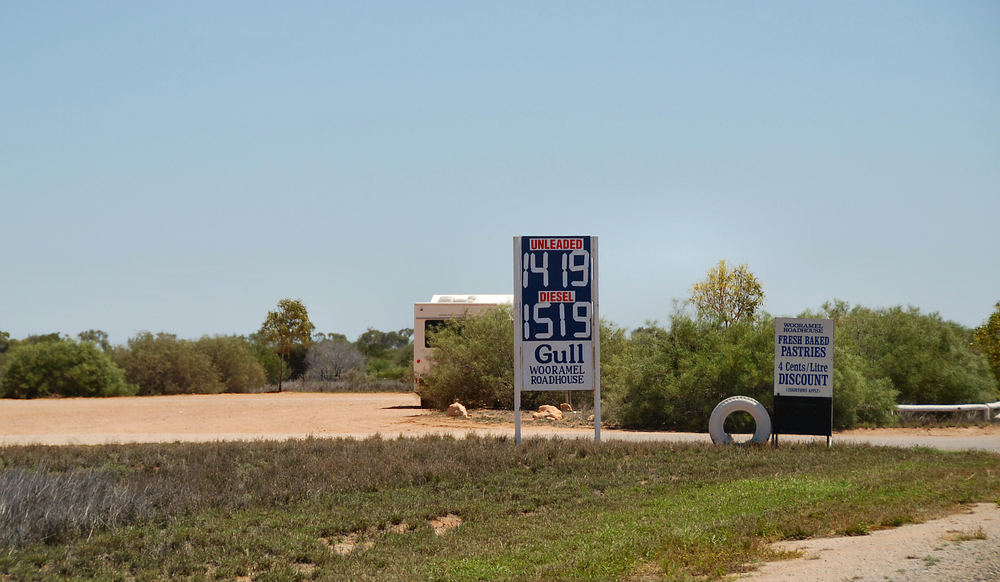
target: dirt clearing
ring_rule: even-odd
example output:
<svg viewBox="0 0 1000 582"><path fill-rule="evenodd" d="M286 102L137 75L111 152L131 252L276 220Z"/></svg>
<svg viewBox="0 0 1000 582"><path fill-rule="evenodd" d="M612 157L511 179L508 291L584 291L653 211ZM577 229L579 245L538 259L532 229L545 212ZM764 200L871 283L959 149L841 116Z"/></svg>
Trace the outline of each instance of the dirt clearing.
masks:
<svg viewBox="0 0 1000 582"><path fill-rule="evenodd" d="M330 394L283 392L284 393L156 396L143 397L0 400L0 444L94 444L148 442L242 440L345 436L364 436L377 433L395 436L427 432L427 428L411 420L426 413L419 408L419 399L415 394L397 393L373 394Z"/></svg>

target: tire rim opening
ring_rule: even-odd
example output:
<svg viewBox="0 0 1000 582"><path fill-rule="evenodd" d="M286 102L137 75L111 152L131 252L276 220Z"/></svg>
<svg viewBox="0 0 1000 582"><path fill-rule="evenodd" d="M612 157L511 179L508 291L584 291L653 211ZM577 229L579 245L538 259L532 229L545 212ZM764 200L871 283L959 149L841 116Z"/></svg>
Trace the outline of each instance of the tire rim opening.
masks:
<svg viewBox="0 0 1000 582"><path fill-rule="evenodd" d="M748 443L752 440L757 428L756 422L750 413L742 410L738 410L730 413L726 418L723 424L724 431L732 438L734 444L744 444Z"/></svg>

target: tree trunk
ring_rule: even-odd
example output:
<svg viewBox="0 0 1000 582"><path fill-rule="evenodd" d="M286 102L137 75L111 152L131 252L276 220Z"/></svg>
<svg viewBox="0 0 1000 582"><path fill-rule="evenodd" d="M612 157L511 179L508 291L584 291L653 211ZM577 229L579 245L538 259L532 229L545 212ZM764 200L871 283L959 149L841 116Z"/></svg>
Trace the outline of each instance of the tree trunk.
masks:
<svg viewBox="0 0 1000 582"><path fill-rule="evenodd" d="M279 394L282 390L283 366L283 359L279 353L279 368L278 389Z"/></svg>

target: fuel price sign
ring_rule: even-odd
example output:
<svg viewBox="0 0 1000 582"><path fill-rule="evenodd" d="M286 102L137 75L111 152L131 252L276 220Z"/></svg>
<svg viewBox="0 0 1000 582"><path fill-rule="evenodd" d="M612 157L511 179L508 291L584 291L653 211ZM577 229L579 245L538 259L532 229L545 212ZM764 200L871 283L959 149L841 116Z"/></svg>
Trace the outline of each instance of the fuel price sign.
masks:
<svg viewBox="0 0 1000 582"><path fill-rule="evenodd" d="M594 390L596 375L596 348L598 334L596 268L597 236L525 236L515 238L515 321L521 384L522 390Z"/></svg>
<svg viewBox="0 0 1000 582"><path fill-rule="evenodd" d="M514 275L515 443L521 443L521 391L570 390L593 390L595 440L600 441L601 412L600 399L600 365L597 267L598 241L597 236L514 236Z"/></svg>

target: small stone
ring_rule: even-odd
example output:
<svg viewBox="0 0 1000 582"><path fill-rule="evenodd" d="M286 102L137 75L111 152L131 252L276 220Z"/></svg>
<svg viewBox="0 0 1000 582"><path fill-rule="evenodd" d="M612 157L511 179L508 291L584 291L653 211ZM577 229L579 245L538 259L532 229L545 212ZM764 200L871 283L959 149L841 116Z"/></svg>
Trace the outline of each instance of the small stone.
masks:
<svg viewBox="0 0 1000 582"><path fill-rule="evenodd" d="M563 412L554 406L548 405L543 405L539 407L538 412L532 414L532 418L547 418L553 420L563 420Z"/></svg>

